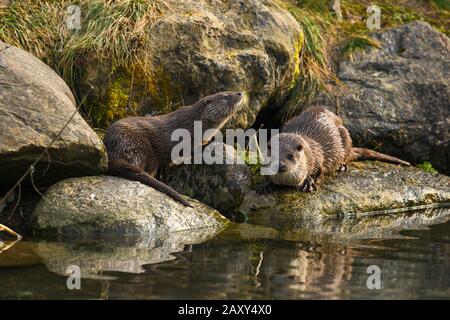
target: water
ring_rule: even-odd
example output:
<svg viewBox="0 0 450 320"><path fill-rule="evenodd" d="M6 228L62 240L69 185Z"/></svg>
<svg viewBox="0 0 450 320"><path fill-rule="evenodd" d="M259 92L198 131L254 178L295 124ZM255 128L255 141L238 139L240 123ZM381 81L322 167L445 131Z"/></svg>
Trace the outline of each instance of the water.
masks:
<svg viewBox="0 0 450 320"><path fill-rule="evenodd" d="M80 241L60 242L37 240L20 241L7 250L0 254L0 299L7 299L184 299L302 299L306 298L325 299L450 299L450 221L421 230L408 230L393 234L389 238L351 240L294 230L279 230L242 224L233 226L197 244L189 244L192 234L183 233L147 243L129 245L125 242L91 241ZM67 290L64 273L69 265L80 265L82 274L81 290ZM366 269L371 265L379 266L381 271L382 289L367 289L367 280L369 276Z"/></svg>

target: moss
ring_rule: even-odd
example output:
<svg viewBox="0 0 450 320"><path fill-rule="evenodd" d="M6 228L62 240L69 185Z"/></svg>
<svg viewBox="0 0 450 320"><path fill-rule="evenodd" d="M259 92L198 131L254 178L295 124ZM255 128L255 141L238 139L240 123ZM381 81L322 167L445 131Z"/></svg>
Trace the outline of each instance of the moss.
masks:
<svg viewBox="0 0 450 320"><path fill-rule="evenodd" d="M84 108L88 108L90 117L95 127L105 128L112 122L128 115L133 114L133 110L137 108L137 103L131 100L131 96L132 86L129 78L124 75L119 75L109 85L107 88L106 96L93 103L88 103L90 104Z"/></svg>
<svg viewBox="0 0 450 320"><path fill-rule="evenodd" d="M347 58L352 59L355 52L360 51L365 51L367 48L374 47L380 48L380 44L376 41L370 38L361 36L356 36L358 37L350 38L348 41L343 47L342 50L342 55Z"/></svg>
<svg viewBox="0 0 450 320"><path fill-rule="evenodd" d="M422 163L417 165L417 167L418 167L425 171L429 173L431 173L435 174L439 172L434 168L430 162L425 161L425 162Z"/></svg>
<svg viewBox="0 0 450 320"><path fill-rule="evenodd" d="M295 50L294 55L294 70L293 75L292 86L291 88L295 86L296 82L296 81L300 75L301 71L300 67L301 63L301 59L300 58L302 49L304 45L304 34L300 32L299 40L298 38L294 45Z"/></svg>
<svg viewBox="0 0 450 320"><path fill-rule="evenodd" d="M147 83L146 87L152 97L153 103L158 110L162 113L166 113L174 111L179 104L175 102L176 98L180 93L176 92L172 85L170 77L162 68L156 68L152 73L147 79Z"/></svg>

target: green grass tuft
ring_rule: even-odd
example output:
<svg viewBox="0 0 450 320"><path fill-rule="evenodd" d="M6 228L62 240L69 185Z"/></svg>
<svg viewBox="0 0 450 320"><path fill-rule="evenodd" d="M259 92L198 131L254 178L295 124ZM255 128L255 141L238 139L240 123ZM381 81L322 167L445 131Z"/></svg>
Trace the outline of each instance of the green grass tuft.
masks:
<svg viewBox="0 0 450 320"><path fill-rule="evenodd" d="M417 165L418 167L427 172L435 174L439 172L434 168L430 162L425 161L425 162L422 163Z"/></svg>
<svg viewBox="0 0 450 320"><path fill-rule="evenodd" d="M353 59L355 53L359 51L364 51L369 48L374 47L380 48L380 44L376 41L368 37L362 36L356 36L356 37L349 39L347 43L343 46L342 51L342 56L351 60Z"/></svg>
<svg viewBox="0 0 450 320"><path fill-rule="evenodd" d="M0 27L0 40L22 48L38 57L55 70L69 85L74 93L81 95L87 92L80 92L79 75L81 61L87 57L96 59L100 64L106 61L111 64L113 70L121 70L142 75L143 81L148 84L152 83L151 76L152 65L150 66L152 49L150 38L153 27L166 8L161 8L154 1L144 0L122 0L118 1L106 0L62 0L58 1L30 0L15 1L0 12L2 23ZM117 85L105 93L112 104L111 106L84 106L83 111L95 125L104 124L115 118L128 114L134 108L125 105L126 110L118 110L117 99L124 99L123 93L118 92L119 87ZM65 22L66 10L71 5L78 5L81 9L81 30L69 30ZM105 83L110 75L105 75ZM78 100L82 100L83 96L77 96Z"/></svg>
<svg viewBox="0 0 450 320"><path fill-rule="evenodd" d="M300 112L311 103L319 92L327 89L327 83L330 79L334 79L333 74L329 67L325 43L319 23L324 25L328 24L322 17L317 15L312 10L304 10L294 5L289 5L285 3L285 6L297 20L302 28L303 32L303 37L299 46L299 53L298 65L294 74L295 79L286 103L280 110L277 116L284 121L294 116ZM316 3L317 8L321 7L321 3Z"/></svg>

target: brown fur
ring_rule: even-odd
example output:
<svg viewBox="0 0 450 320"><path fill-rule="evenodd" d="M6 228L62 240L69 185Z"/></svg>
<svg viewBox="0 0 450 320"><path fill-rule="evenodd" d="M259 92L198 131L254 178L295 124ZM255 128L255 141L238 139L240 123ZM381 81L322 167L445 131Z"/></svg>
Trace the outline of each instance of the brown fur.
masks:
<svg viewBox="0 0 450 320"><path fill-rule="evenodd" d="M174 199L187 206L192 206L181 195L168 186L154 178L159 168L172 164L171 155L172 149L179 141L171 141L172 132L177 129L187 129L193 139L194 135L194 121L201 121L203 132L208 129L220 130L225 123L237 110L243 99L243 93L221 92L201 99L191 106L183 107L169 114L151 117L131 117L122 119L111 125L105 133L104 142L108 154L110 174L141 182L170 196ZM193 150L198 147L192 144ZM203 140L203 144L209 142Z"/></svg>
<svg viewBox="0 0 450 320"><path fill-rule="evenodd" d="M283 127L279 136L279 172L270 177L275 184L299 187L303 191L311 191L316 189L316 183L323 175L337 170L346 171L348 162L355 160L369 159L405 165L409 165L409 163L400 159L363 148L353 148L350 134L339 117L325 108L319 107L309 107L298 116L287 122Z"/></svg>

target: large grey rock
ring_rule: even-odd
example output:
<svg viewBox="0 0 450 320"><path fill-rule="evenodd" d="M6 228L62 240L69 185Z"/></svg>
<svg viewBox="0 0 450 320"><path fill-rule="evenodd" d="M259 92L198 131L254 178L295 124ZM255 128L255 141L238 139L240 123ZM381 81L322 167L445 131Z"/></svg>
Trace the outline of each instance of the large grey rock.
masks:
<svg viewBox="0 0 450 320"><path fill-rule="evenodd" d="M216 211L194 200L190 200L194 208L188 208L172 199L166 195L138 182L131 181L116 177L104 176L94 176L92 177L74 178L61 181L50 188L36 207L31 218L33 229L40 231L57 231L62 234L89 237L100 235L104 237L129 237L141 241L147 237L179 231L210 227L211 228L221 228L229 222Z"/></svg>
<svg viewBox="0 0 450 320"><path fill-rule="evenodd" d="M348 91L340 102L340 113L354 140L357 145L374 147L379 146L381 151L403 158L413 163L430 162L440 171L450 173L450 41L447 36L435 30L428 23L415 21L398 28L374 34L374 39L380 42L381 48L372 48L364 54L356 54L353 61L342 61L339 66L338 77L347 87ZM334 112L336 102L323 100L318 102L327 104Z"/></svg>
<svg viewBox="0 0 450 320"><path fill-rule="evenodd" d="M59 76L41 61L29 53L0 41L0 185L5 188L14 183L58 134L75 110L75 103L74 98L69 88ZM99 138L78 113L77 113L55 144L49 150L49 154L45 156L36 168L35 181L40 185L49 183L72 176L99 174L106 168L106 157L103 145Z"/></svg>
<svg viewBox="0 0 450 320"><path fill-rule="evenodd" d="M246 164L203 164L179 165L170 170L166 178L166 182L176 190L190 197L201 201L223 213L227 214L231 214L237 211L249 189L251 180L251 173ZM238 156L236 150L231 146L217 142L213 142L207 147L213 147L217 144L223 147L223 151L222 155L234 159Z"/></svg>
<svg viewBox="0 0 450 320"><path fill-rule="evenodd" d="M133 70L133 74L113 64L110 59L103 59L95 52L85 52L80 77L80 90L85 91L89 88L94 88L89 99L95 107L108 106L116 101L116 96L131 97L129 104L140 113L167 112L167 106L172 104L176 107L182 104L189 105L197 101L200 97L224 90L241 90L246 92L248 99L238 115L230 122L230 126L247 127L253 123L260 109L270 101L273 106L282 103L293 83L295 70L298 65L298 58L302 34L300 26L290 13L271 0L251 1L232 0L224 1L189 0L185 1L171 0L156 0L155 5L161 9L155 26L148 31L151 38L145 50L135 50L142 65L150 65L151 78L137 68L127 68Z"/></svg>
<svg viewBox="0 0 450 320"><path fill-rule="evenodd" d="M290 188L276 188L274 192L268 195L262 195L252 192L247 195L241 208L248 216L250 223L259 224L272 227L293 228L301 228L329 233L342 232L361 234L368 234L371 229L375 232L381 232L383 228L395 229L410 228L416 225L430 224L440 222L442 218L450 216L450 210L444 210L435 215L428 215L423 212L415 216L405 212L412 209L420 209L444 206L450 206L450 177L444 175L428 173L414 167L404 167L374 162L357 162L350 165L349 172L330 175L319 187L318 191L310 193L303 193Z"/></svg>

